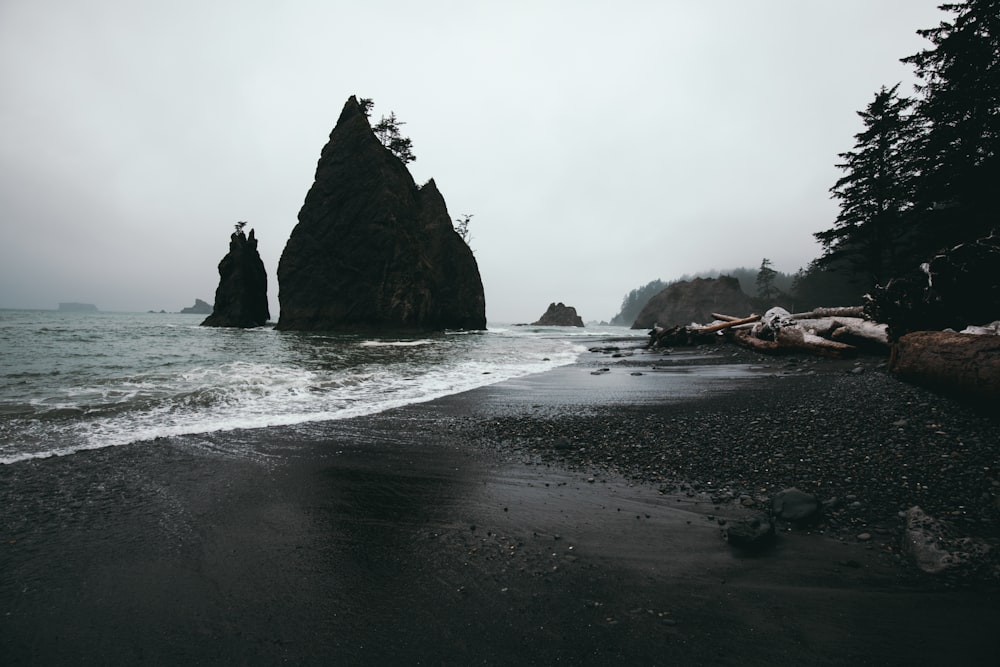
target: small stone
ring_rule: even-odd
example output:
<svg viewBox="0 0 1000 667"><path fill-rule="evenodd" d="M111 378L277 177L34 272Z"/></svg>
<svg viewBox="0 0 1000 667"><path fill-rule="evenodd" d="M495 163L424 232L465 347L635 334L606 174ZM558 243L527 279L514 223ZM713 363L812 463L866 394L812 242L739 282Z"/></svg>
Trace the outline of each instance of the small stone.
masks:
<svg viewBox="0 0 1000 667"><path fill-rule="evenodd" d="M773 542L775 535L774 525L766 514L760 514L753 517L733 522L725 531L725 537L731 546L748 550L761 550Z"/></svg>
<svg viewBox="0 0 1000 667"><path fill-rule="evenodd" d="M857 536L858 541L864 542L868 541L872 539L872 535L869 533L865 532L858 535Z"/></svg>

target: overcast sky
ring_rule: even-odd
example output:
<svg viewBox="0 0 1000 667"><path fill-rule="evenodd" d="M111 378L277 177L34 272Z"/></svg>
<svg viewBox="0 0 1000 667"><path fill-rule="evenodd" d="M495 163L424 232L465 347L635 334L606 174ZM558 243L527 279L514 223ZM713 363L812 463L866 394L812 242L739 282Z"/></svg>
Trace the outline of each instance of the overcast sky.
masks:
<svg viewBox="0 0 1000 667"><path fill-rule="evenodd" d="M373 118L395 111L418 159L408 166L419 184L435 178L453 218L472 213L471 229L491 322L533 322L553 300L575 306L585 321L610 319L627 292L656 278L667 280L705 270L759 265L766 256L777 270L793 273L821 253L811 234L830 227L837 210L827 191L839 176L836 154L851 149L863 109L881 86L902 81L901 94L911 92L912 68L898 61L930 44L914 33L952 16L935 8L941 0L672 0L449 2L372 1L0 0L0 307L54 308L60 301L94 302L103 310L178 310L201 298L211 303L233 223L245 219L256 231L268 276L272 318L278 315L277 263L314 175L316 161L346 99L352 94L375 99Z"/></svg>

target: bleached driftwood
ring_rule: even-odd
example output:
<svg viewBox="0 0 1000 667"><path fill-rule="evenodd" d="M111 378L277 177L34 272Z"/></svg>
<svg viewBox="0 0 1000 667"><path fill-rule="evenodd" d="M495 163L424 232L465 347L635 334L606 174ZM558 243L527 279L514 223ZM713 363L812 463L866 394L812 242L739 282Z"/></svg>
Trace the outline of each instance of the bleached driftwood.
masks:
<svg viewBox="0 0 1000 667"><path fill-rule="evenodd" d="M880 347L887 350L889 345L887 329L887 325L855 317L824 317L813 319L803 319L795 321L797 326L813 334L849 344L863 344Z"/></svg>
<svg viewBox="0 0 1000 667"><path fill-rule="evenodd" d="M748 324L760 320L761 315L753 315L743 318L725 320L721 322L706 326L698 327L691 326L692 331L699 334L709 334L743 324ZM718 317L713 313L713 317Z"/></svg>
<svg viewBox="0 0 1000 667"><path fill-rule="evenodd" d="M792 326L779 328L774 339L780 347L800 350L823 356L835 358L846 358L856 355L857 350L854 346L832 340L813 334L798 327Z"/></svg>
<svg viewBox="0 0 1000 667"><path fill-rule="evenodd" d="M854 356L857 352L857 345L876 346L882 349L888 349L888 337L885 325L863 319L862 307L820 308L805 313L791 314L779 307L769 309L762 317L756 314L744 317L715 313L710 314L718 321L708 325L693 323L685 327L657 328L650 332L650 347L692 344L708 341L708 335L724 332L729 339L738 344L761 352L772 353L788 350L801 351L828 357L843 358Z"/></svg>
<svg viewBox="0 0 1000 667"><path fill-rule="evenodd" d="M808 319L813 319L827 317L864 317L863 306L851 306L849 307L821 307L809 311L789 315L794 320Z"/></svg>
<svg viewBox="0 0 1000 667"><path fill-rule="evenodd" d="M889 349L888 328L886 324L862 319L845 318L840 321L841 326L834 329L831 335L834 340L851 344L875 346L885 350Z"/></svg>

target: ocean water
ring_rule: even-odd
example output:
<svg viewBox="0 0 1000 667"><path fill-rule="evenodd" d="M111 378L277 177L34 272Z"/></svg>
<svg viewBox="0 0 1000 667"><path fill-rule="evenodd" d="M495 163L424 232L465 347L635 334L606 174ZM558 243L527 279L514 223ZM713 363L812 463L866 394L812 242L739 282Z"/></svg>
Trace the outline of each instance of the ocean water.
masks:
<svg viewBox="0 0 1000 667"><path fill-rule="evenodd" d="M0 460L1 464L165 437L349 418L432 399L574 362L596 336L645 336L620 327L582 328L491 326L485 332L455 332L399 338L325 333L280 332L268 327L244 330L200 327L201 315L0 310Z"/></svg>

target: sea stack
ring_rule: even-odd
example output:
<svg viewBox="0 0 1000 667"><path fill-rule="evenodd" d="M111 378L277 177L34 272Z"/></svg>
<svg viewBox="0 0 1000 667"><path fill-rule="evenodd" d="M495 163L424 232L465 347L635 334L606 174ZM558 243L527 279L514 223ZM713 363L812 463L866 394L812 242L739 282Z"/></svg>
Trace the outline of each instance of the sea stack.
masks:
<svg viewBox="0 0 1000 667"><path fill-rule="evenodd" d="M533 323L533 326L569 326L584 327L584 323L574 307L564 305L563 303L556 303L552 302L549 306L545 313L541 316L539 320Z"/></svg>
<svg viewBox="0 0 1000 667"><path fill-rule="evenodd" d="M247 223L236 223L236 230L231 236L229 251L218 265L220 280L216 293L212 314L202 322L202 326L250 328L264 325L270 317L267 299L267 278L265 269L257 248L257 240L252 229L247 237L242 228Z"/></svg>
<svg viewBox="0 0 1000 667"><path fill-rule="evenodd" d="M366 114L354 96L348 99L318 161L315 177L278 265L280 315L277 328L284 330L409 330L484 329L486 325L484 291L474 254L454 229L443 198L432 179L418 188L404 163L378 140L371 128Z"/></svg>

